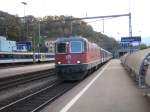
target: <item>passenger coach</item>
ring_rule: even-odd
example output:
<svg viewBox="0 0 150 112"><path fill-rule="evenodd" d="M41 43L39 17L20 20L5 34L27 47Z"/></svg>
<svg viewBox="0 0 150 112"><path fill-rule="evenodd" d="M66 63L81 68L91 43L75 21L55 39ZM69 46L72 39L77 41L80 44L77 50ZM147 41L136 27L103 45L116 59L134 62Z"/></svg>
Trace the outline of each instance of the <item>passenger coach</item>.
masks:
<svg viewBox="0 0 150 112"><path fill-rule="evenodd" d="M41 53L25 52L0 52L0 65L7 64L17 64L21 63L19 64L23 63L21 64L26 63L41 62L47 62L54 61L54 53Z"/></svg>

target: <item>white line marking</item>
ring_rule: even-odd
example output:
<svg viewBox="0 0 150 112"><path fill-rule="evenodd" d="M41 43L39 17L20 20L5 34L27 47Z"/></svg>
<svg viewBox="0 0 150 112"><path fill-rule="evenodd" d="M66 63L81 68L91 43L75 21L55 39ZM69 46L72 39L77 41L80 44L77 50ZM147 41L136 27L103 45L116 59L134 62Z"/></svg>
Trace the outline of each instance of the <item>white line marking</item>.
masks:
<svg viewBox="0 0 150 112"><path fill-rule="evenodd" d="M59 111L61 112L67 112L75 103L85 92L96 80L98 77L102 75L102 74L110 64L110 61L100 72L98 75L93 78L89 84L85 87L84 88L84 89L79 92L66 106Z"/></svg>

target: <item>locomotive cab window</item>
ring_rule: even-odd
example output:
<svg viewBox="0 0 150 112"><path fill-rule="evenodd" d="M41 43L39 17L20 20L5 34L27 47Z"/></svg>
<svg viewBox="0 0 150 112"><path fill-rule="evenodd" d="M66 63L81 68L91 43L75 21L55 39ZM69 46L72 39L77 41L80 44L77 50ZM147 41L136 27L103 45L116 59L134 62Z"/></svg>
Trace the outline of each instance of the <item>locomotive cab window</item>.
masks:
<svg viewBox="0 0 150 112"><path fill-rule="evenodd" d="M81 53L82 51L82 42L80 41L71 41L71 46L70 44L71 48L70 46L70 52L73 53Z"/></svg>
<svg viewBox="0 0 150 112"><path fill-rule="evenodd" d="M55 46L57 46L57 53L66 53L66 43L59 43Z"/></svg>

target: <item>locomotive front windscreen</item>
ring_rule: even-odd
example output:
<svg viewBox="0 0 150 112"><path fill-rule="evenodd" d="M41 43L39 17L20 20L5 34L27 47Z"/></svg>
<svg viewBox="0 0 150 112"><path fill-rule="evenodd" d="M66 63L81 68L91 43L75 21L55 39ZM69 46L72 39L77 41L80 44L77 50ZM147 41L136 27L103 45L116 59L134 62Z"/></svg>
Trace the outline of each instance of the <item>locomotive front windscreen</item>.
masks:
<svg viewBox="0 0 150 112"><path fill-rule="evenodd" d="M71 43L71 47L70 50L71 48L71 53L81 53L82 51L82 42L80 41L72 41Z"/></svg>
<svg viewBox="0 0 150 112"><path fill-rule="evenodd" d="M67 49L66 51L66 43L58 43L57 46L57 53L66 53Z"/></svg>

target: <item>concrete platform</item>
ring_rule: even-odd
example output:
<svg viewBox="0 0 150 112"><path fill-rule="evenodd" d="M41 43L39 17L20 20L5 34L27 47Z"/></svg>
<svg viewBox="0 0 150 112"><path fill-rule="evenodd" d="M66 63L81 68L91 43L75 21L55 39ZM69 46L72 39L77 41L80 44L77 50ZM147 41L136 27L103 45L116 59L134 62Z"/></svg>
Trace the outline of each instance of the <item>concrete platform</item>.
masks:
<svg viewBox="0 0 150 112"><path fill-rule="evenodd" d="M51 104L40 111L43 112L150 112L150 102L149 98L143 96L141 90L137 87L133 81L129 76L120 63L120 60L114 59L109 62L105 65L99 70L79 84L71 90L59 98Z"/></svg>
<svg viewBox="0 0 150 112"><path fill-rule="evenodd" d="M50 63L48 64L44 64L36 65L32 65L20 67L10 68L0 69L0 78L10 77L11 76L20 75L26 73L30 73L39 71L51 69L55 68L55 64L54 63Z"/></svg>

